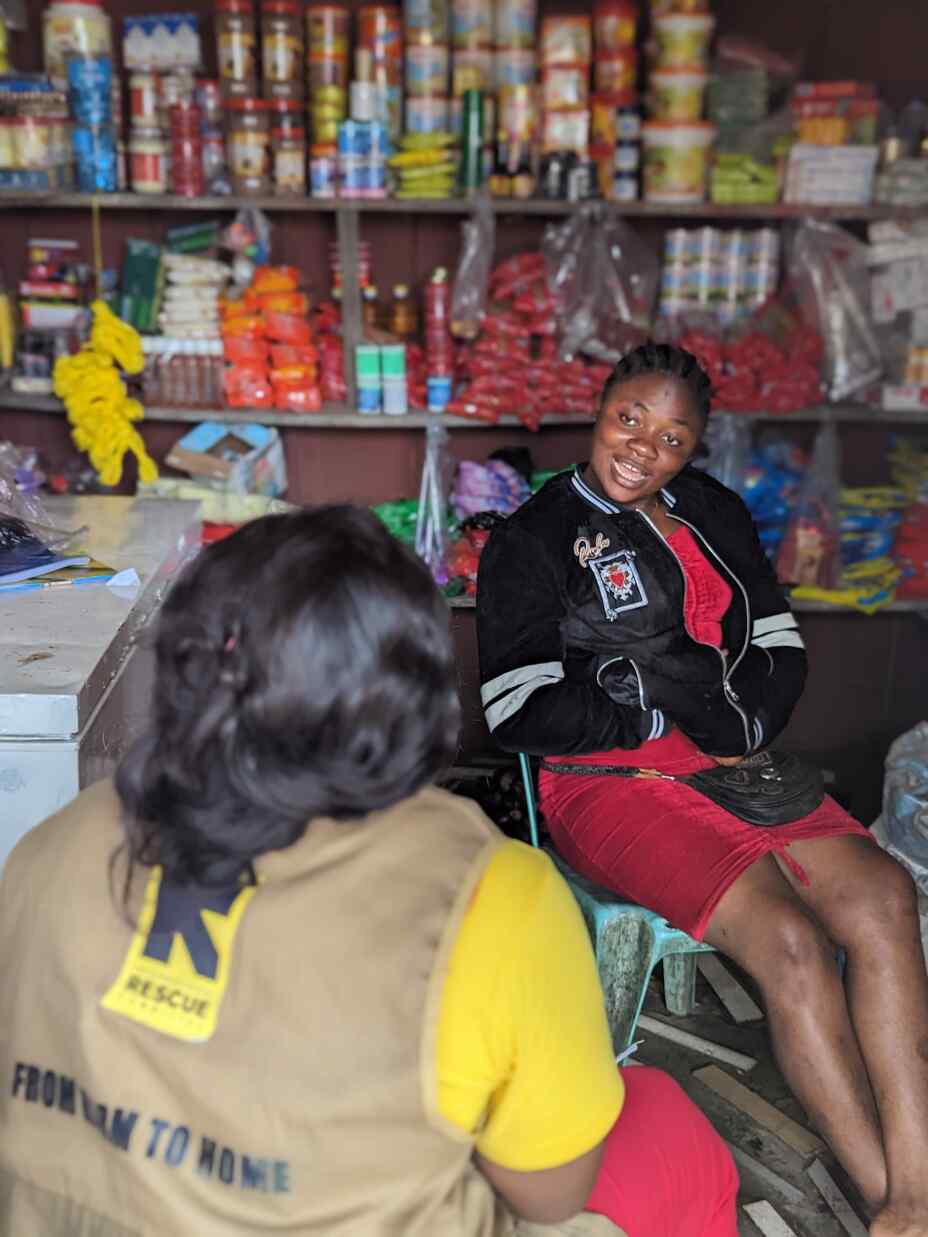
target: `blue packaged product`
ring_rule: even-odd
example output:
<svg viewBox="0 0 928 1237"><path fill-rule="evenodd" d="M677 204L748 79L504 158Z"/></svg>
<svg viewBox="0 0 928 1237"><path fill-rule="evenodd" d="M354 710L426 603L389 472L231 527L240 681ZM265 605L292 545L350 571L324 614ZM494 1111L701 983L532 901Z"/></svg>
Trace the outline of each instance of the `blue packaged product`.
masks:
<svg viewBox="0 0 928 1237"><path fill-rule="evenodd" d="M362 185L364 189L377 191L386 189L387 172L385 160L382 156L375 156L365 160L361 173Z"/></svg>
<svg viewBox="0 0 928 1237"><path fill-rule="evenodd" d="M375 414L381 412L381 397L382 391L380 383L373 385L358 385L357 392L357 403L359 412L365 414Z"/></svg>
<svg viewBox="0 0 928 1237"><path fill-rule="evenodd" d="M79 124L90 126L109 125L112 120L112 95L113 73L112 58L108 55L93 56L70 56L66 63L70 109L73 117Z"/></svg>
<svg viewBox="0 0 928 1237"><path fill-rule="evenodd" d="M110 126L75 126L72 132L72 145L75 158L78 191L89 193L103 193L116 192L118 186L117 149L115 130Z"/></svg>
<svg viewBox="0 0 928 1237"><path fill-rule="evenodd" d="M429 412L443 413L452 399L452 378L448 376L427 376L427 403Z"/></svg>
<svg viewBox="0 0 928 1237"><path fill-rule="evenodd" d="M340 156L362 156L370 153L370 122L349 120L341 121L338 127L338 135L337 148Z"/></svg>

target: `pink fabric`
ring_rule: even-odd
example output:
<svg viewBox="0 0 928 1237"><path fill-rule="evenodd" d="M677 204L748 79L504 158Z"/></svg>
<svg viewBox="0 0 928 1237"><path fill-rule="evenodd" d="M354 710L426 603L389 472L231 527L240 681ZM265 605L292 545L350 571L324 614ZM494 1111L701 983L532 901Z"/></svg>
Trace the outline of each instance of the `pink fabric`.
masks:
<svg viewBox="0 0 928 1237"><path fill-rule="evenodd" d="M806 873L787 851L791 842L852 834L870 838L869 832L830 798L801 820L771 830L753 826L734 817L691 788L668 781L555 774L542 770L539 783L541 807L556 849L573 868L590 879L658 913L697 939L702 939L719 900L743 872L768 853L777 853L803 883ZM731 600L731 590L708 563L688 529L683 528L671 538L688 583L685 620L693 637L718 646L721 638L720 620ZM715 766L680 730L673 731L634 750L620 749L566 758L573 762L638 766L675 774L689 774Z"/></svg>
<svg viewBox="0 0 928 1237"><path fill-rule="evenodd" d="M658 1070L644 1066L626 1068L622 1074L627 1094L621 1115L606 1141L601 1169L586 1209L606 1216L632 1237L737 1237L736 1200L739 1177L723 1140L674 1079Z"/></svg>

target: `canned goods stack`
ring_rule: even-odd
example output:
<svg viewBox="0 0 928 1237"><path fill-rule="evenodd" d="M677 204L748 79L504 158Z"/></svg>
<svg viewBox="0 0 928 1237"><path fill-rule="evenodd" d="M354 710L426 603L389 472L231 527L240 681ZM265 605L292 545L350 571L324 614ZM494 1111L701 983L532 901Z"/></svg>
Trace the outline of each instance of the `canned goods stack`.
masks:
<svg viewBox="0 0 928 1237"><path fill-rule="evenodd" d="M449 68L449 17L448 0L404 0L405 78L405 129L409 134L429 134L447 132L452 122L448 90Z"/></svg>
<svg viewBox="0 0 928 1237"><path fill-rule="evenodd" d="M639 196L639 174L641 158L641 127L637 91L637 54L635 47L637 28L637 10L631 0L598 0L593 12L594 50L594 92L591 99L591 156L596 166L599 189L604 198L632 202Z"/></svg>
<svg viewBox="0 0 928 1237"><path fill-rule="evenodd" d="M499 91L510 86L530 87L535 83L537 63L536 44L536 0L499 0L494 5L494 85Z"/></svg>
<svg viewBox="0 0 928 1237"><path fill-rule="evenodd" d="M55 88L63 91L70 87L66 61L71 57L90 58L105 56L112 58L113 50L111 21L100 0L54 0L43 12L43 47L45 71Z"/></svg>
<svg viewBox="0 0 928 1237"><path fill-rule="evenodd" d="M694 229L675 228L666 234L661 297L661 314L670 317L681 316L697 307L715 313L722 328L751 313L774 294L779 280L779 236L774 229L720 231L706 227Z"/></svg>
<svg viewBox="0 0 928 1237"><path fill-rule="evenodd" d="M475 90L483 92L485 114L483 120L483 131L490 141L494 130L494 92L495 86L493 44L493 5L491 0L452 0L451 9L452 71L452 128L460 132L463 115L463 99L466 91Z"/></svg>
<svg viewBox="0 0 928 1237"><path fill-rule="evenodd" d="M408 411L407 379L406 374L406 348L404 344L385 345L363 344L356 347L357 411L366 414L402 415Z"/></svg>
<svg viewBox="0 0 928 1237"><path fill-rule="evenodd" d="M348 101L350 22L348 10L342 4L315 4L306 9L307 51L307 95L313 158L334 161L339 123L347 116Z"/></svg>
<svg viewBox="0 0 928 1237"><path fill-rule="evenodd" d="M452 397L454 366L454 345L450 328L450 313L451 291L447 269L437 267L426 287L424 301L424 321L428 411L439 413L444 412Z"/></svg>
<svg viewBox="0 0 928 1237"><path fill-rule="evenodd" d="M402 131L403 113L403 28L401 10L396 6L384 4L367 4L358 9L357 27L356 79L360 82L370 82L377 91L379 102L376 118L386 122L391 142L397 142Z"/></svg>
<svg viewBox="0 0 928 1237"><path fill-rule="evenodd" d="M161 128L160 77L156 72L140 71L132 74L129 81L130 92L129 182L134 192L148 194L163 194L167 192L169 181L169 147Z"/></svg>
<svg viewBox="0 0 928 1237"><path fill-rule="evenodd" d="M591 19L589 15L546 17L542 20L540 46L541 78L541 157L540 182L543 197L576 199L593 196L595 189L593 165L589 161L590 127L589 83L593 52Z"/></svg>
<svg viewBox="0 0 928 1237"><path fill-rule="evenodd" d="M268 100L303 101L303 70L304 50L302 21L296 0L263 0L261 12L262 64L262 89L264 98Z"/></svg>
<svg viewBox="0 0 928 1237"><path fill-rule="evenodd" d="M66 67L69 108L73 119L72 142L76 168L77 187L81 192L96 193L116 192L118 188L117 136L113 120L113 61L111 52L94 56L68 55Z"/></svg>

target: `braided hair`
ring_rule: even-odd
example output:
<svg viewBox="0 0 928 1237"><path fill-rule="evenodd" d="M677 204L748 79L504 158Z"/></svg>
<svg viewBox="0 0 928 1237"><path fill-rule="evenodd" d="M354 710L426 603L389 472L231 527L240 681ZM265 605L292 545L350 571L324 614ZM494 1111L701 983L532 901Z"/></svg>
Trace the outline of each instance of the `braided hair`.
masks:
<svg viewBox="0 0 928 1237"><path fill-rule="evenodd" d="M687 389L695 410L705 425L710 413L712 389L711 381L695 356L687 350L670 345L650 341L625 354L614 368L603 389L600 408L605 407L615 390L630 379L647 374L664 375L678 379Z"/></svg>

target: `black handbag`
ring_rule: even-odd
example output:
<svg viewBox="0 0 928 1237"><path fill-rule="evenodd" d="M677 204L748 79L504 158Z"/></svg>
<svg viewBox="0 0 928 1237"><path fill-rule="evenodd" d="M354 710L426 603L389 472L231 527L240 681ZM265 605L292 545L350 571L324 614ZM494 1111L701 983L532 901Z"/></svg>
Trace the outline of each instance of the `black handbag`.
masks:
<svg viewBox="0 0 928 1237"><path fill-rule="evenodd" d="M722 765L695 774L673 775L651 768L542 761L542 768L552 772L596 776L609 776L670 780L688 785L746 823L768 828L791 823L802 818L820 806L825 796L824 783L820 770L793 755L775 750L766 750L746 757L735 766Z"/></svg>

